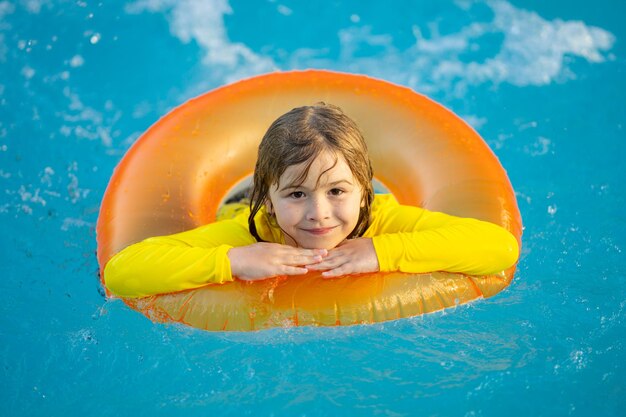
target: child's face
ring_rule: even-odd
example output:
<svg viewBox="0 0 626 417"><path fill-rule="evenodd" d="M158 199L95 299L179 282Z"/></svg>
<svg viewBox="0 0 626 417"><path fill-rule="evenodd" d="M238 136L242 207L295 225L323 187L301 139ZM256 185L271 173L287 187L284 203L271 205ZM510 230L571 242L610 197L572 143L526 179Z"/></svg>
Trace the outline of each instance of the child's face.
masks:
<svg viewBox="0 0 626 417"><path fill-rule="evenodd" d="M275 214L278 224L285 233L285 240L288 245L312 249L332 249L346 239L356 226L358 221L362 198L361 186L358 184L344 158L325 151L314 160L303 183L298 185L294 184L306 164L301 164L288 167L280 178L278 184L270 187L270 202L269 207Z"/></svg>

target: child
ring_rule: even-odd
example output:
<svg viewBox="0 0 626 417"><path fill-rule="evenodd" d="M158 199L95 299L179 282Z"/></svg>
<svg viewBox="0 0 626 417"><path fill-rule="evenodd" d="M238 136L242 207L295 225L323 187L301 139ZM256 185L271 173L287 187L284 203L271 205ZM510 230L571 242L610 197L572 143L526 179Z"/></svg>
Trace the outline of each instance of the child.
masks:
<svg viewBox="0 0 626 417"><path fill-rule="evenodd" d="M518 244L513 235L496 224L434 212L417 207L399 205L391 194L374 195L372 184L373 173L365 142L356 124L337 107L323 103L294 109L280 117L271 125L260 143L254 175L250 205L233 217L170 236L148 238L119 252L106 265L104 275L106 287L114 294L125 297L138 297L173 292L240 279L250 281L285 275L300 275L312 271L323 271L321 276L329 278L346 275L384 271L419 273L442 270L477 275L497 273L513 265L518 259Z"/></svg>

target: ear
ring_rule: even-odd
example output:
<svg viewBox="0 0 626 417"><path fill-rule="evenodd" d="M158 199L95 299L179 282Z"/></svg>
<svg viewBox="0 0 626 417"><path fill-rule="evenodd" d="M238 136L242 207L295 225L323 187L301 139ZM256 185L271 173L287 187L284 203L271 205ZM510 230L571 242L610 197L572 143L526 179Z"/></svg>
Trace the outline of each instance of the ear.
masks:
<svg viewBox="0 0 626 417"><path fill-rule="evenodd" d="M274 211L273 206L270 199L268 197L265 201L266 210L269 215L272 216L274 215Z"/></svg>

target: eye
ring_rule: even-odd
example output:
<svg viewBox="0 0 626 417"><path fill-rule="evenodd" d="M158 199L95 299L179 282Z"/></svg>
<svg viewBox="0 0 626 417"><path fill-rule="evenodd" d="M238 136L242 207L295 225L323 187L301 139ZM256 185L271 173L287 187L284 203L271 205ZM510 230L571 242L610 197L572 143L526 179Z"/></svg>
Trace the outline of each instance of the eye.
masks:
<svg viewBox="0 0 626 417"><path fill-rule="evenodd" d="M303 197L304 197L304 193L300 191L295 191L291 193L290 192L289 197L296 199L299 199Z"/></svg>
<svg viewBox="0 0 626 417"><path fill-rule="evenodd" d="M329 193L334 196L338 196L344 193L345 191L341 189L337 188L334 188L330 190Z"/></svg>

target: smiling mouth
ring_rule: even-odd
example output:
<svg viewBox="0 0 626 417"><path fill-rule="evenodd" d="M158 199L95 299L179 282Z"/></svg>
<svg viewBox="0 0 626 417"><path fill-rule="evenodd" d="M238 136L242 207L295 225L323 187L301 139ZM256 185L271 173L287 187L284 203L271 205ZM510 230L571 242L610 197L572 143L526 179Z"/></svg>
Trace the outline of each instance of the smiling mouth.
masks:
<svg viewBox="0 0 626 417"><path fill-rule="evenodd" d="M334 227L327 227L323 228L303 229L305 232L318 236L324 235L330 232L336 228Z"/></svg>

